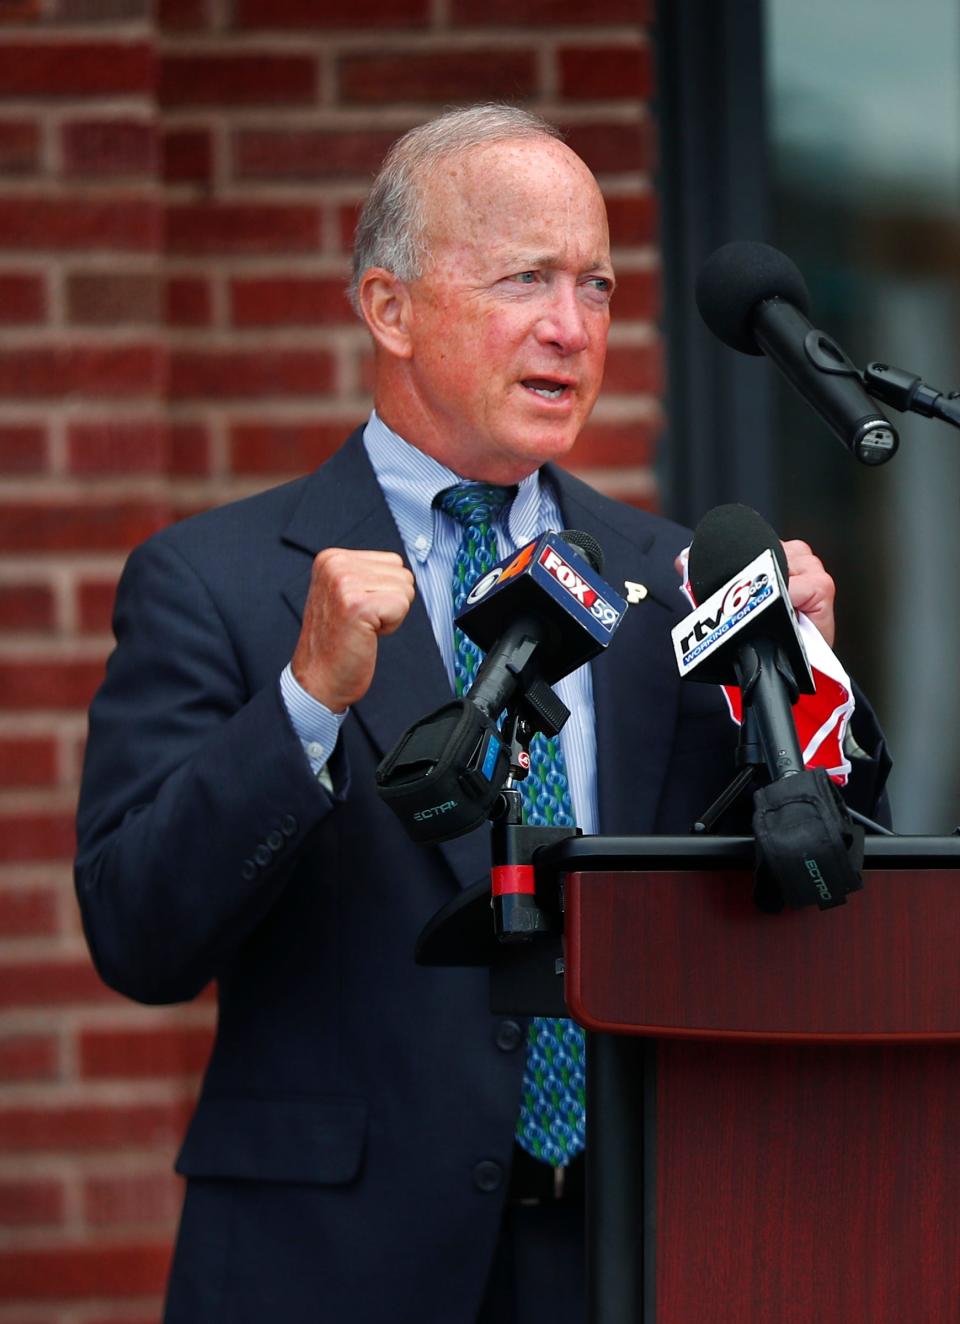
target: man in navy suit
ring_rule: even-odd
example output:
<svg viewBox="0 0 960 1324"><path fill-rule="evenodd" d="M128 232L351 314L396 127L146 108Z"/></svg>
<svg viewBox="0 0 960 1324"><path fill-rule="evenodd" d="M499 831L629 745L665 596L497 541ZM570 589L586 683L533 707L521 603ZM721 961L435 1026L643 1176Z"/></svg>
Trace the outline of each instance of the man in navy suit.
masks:
<svg viewBox="0 0 960 1324"><path fill-rule="evenodd" d="M501 555L550 526L585 529L603 545L609 582L645 585L610 654L559 686L574 714L562 737L576 819L587 830L626 834L684 831L730 776L735 735L717 690L678 684L668 629L685 612L673 560L689 534L668 522L610 501L553 466L571 450L600 390L614 281L603 200L590 172L545 123L518 110L482 106L442 117L400 140L378 178L359 227L353 297L374 341L375 412L330 461L309 477L166 529L132 554L119 585L115 617L117 645L93 708L79 819L78 892L93 958L106 982L144 1003L185 1001L216 979L220 1021L200 1100L176 1166L189 1180L167 1303L166 1324L475 1324L573 1324L583 1318L582 1205L574 1161L565 1181L516 1150L527 1021L491 1015L483 970L418 968L413 945L426 920L489 867L486 831L428 848L414 847L374 793L374 768L404 728L449 698L454 658L449 579L461 532L435 502L439 493L466 480L511 489L495 528ZM805 544L788 544L791 598L832 641L834 586ZM873 756L860 759L848 793L868 810L880 794L885 765L866 713L857 739Z"/></svg>

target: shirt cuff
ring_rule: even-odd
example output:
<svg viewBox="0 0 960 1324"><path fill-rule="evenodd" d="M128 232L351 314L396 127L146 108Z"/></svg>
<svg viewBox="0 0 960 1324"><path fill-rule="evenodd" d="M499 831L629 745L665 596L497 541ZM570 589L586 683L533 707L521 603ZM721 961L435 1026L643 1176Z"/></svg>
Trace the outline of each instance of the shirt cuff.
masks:
<svg viewBox="0 0 960 1324"><path fill-rule="evenodd" d="M338 714L332 712L303 688L293 675L292 666L289 662L280 675L280 690L282 699L294 730L300 741L313 773L328 785L329 777L325 771L327 763L332 754L338 738L339 730L350 709Z"/></svg>

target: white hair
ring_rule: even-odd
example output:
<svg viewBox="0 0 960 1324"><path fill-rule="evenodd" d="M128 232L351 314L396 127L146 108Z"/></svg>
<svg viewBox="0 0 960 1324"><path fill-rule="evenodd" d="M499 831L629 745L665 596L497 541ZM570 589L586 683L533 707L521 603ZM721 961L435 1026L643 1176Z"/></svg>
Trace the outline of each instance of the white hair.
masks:
<svg viewBox="0 0 960 1324"><path fill-rule="evenodd" d="M428 254L424 200L425 186L442 161L484 144L518 139L545 138L563 140L559 129L531 111L501 103L485 103L458 110L452 110L407 132L392 145L378 173L360 215L354 240L353 275L347 292L354 309L359 313L359 286L364 272L376 266L387 270L406 282L421 277Z"/></svg>

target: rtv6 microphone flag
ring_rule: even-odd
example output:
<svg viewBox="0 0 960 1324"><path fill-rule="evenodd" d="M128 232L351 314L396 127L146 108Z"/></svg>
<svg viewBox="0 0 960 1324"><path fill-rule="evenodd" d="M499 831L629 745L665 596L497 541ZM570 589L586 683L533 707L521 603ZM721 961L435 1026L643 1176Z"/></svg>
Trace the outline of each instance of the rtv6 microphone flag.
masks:
<svg viewBox="0 0 960 1324"><path fill-rule="evenodd" d="M855 705L849 676L817 628L802 613L795 616L797 632L806 658L801 672L809 667L815 692L800 694L792 710L805 766L809 768L823 768L835 783L845 785L852 769L843 748L845 736ZM747 573L751 566L745 567L713 596L721 600L725 610L717 627L722 630L730 630L732 620L743 608L744 581L753 577ZM721 683L732 719L739 725L742 720L742 701L739 687L729 683ZM683 579L682 590L693 608L704 605L697 602L690 582L687 547L681 554ZM693 612L673 633L679 635L694 628L695 616ZM764 566L758 573L769 573L769 566ZM694 647L703 644L704 640L693 640Z"/></svg>

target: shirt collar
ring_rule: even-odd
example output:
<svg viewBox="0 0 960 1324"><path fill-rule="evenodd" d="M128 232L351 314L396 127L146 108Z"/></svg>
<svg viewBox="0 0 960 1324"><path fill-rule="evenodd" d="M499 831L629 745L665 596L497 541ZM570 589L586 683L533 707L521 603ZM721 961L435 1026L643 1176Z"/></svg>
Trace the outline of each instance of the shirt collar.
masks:
<svg viewBox="0 0 960 1324"><path fill-rule="evenodd" d="M407 442L385 424L373 410L365 428L363 440L368 456L409 556L421 562L426 560L433 546L436 524L441 515L432 504L438 493L462 480L461 476ZM517 547L527 543L540 534L541 488L539 470L522 479L507 514L507 526L511 540Z"/></svg>

